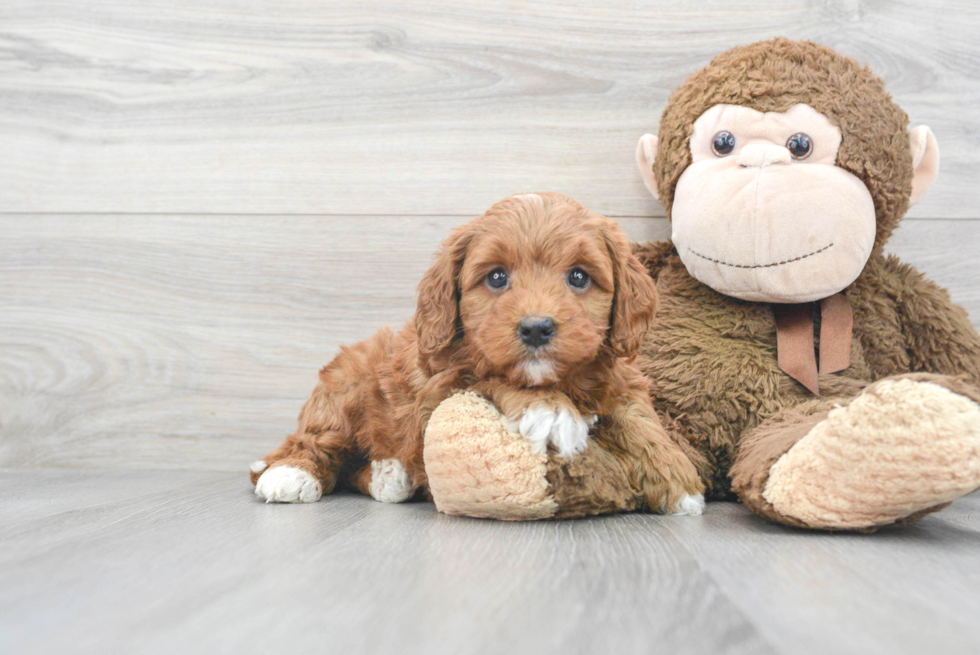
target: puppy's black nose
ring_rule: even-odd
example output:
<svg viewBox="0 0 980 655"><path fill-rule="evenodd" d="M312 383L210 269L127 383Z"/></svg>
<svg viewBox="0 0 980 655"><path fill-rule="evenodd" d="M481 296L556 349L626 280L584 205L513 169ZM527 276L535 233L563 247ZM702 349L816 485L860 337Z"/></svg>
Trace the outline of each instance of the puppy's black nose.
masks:
<svg viewBox="0 0 980 655"><path fill-rule="evenodd" d="M535 316L523 317L518 329L518 333L522 341L529 346L536 347L544 345L551 341L555 333L555 324L552 318L546 318Z"/></svg>

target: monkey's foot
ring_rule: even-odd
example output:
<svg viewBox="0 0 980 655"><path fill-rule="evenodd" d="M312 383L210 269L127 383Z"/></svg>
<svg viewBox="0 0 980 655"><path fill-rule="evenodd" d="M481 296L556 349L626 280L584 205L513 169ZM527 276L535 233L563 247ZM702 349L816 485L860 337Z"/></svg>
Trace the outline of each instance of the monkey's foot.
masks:
<svg viewBox="0 0 980 655"><path fill-rule="evenodd" d="M947 387L956 385L932 376L937 381L924 381L920 379L900 378L882 380L870 386L846 406L833 409L773 464L762 495L777 513L813 528L867 530L890 524L908 522L937 509L980 487L980 404Z"/></svg>
<svg viewBox="0 0 980 655"><path fill-rule="evenodd" d="M458 394L442 402L432 414L425 434L424 461L431 494L438 510L448 514L507 520L545 519L555 516L558 508L546 478L548 457L545 453L535 452L529 442L508 428L505 419L491 403L474 393L467 392Z"/></svg>

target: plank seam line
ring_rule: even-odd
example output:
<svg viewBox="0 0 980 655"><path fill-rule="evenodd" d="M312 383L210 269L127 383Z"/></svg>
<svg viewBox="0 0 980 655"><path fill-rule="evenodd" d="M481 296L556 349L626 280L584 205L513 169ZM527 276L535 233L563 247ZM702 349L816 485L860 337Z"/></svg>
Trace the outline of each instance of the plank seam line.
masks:
<svg viewBox="0 0 980 655"><path fill-rule="evenodd" d="M303 218L473 218L479 214L465 213L297 213L187 212L22 212L0 211L0 217L32 216L37 217L64 217L77 216L108 217L112 216L137 218L142 217L176 217L271 218L288 218L292 217ZM905 217L902 221L955 221L959 222L980 221L979 217ZM652 219L661 220L667 217L660 215L646 215L605 213L605 217L617 219Z"/></svg>

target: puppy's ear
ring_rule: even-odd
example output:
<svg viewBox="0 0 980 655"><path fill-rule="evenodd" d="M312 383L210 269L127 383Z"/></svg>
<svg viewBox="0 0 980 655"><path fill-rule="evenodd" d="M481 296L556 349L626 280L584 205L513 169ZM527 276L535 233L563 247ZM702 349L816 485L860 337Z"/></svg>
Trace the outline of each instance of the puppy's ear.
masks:
<svg viewBox="0 0 980 655"><path fill-rule="evenodd" d="M447 350L455 337L458 329L458 304L459 300L458 277L471 235L467 225L453 231L443 243L431 268L426 272L418 286L418 301L414 321L417 335L420 365L430 374L434 373L433 358Z"/></svg>
<svg viewBox="0 0 980 655"><path fill-rule="evenodd" d="M607 218L602 231L613 265L615 288L615 293L609 332L610 345L615 355L623 357L629 357L639 352L646 333L655 314L657 305L657 295L655 285L649 274L632 252L627 238L617 225Z"/></svg>

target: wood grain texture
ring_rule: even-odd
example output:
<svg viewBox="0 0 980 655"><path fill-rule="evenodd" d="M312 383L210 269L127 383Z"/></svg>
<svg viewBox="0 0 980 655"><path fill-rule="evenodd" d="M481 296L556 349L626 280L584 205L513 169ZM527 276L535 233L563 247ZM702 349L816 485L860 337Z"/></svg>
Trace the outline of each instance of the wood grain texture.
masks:
<svg viewBox="0 0 980 655"><path fill-rule="evenodd" d="M736 503L708 504L709 521L669 522L666 526L729 596L738 599L738 607L751 618L779 653L974 653L980 650L977 616L980 606L977 538L980 531L980 494L975 493L913 526L885 530L872 535L842 534L829 535L785 528L761 519Z"/></svg>
<svg viewBox="0 0 980 655"><path fill-rule="evenodd" d="M888 653L979 651L980 494L910 528L864 536L808 534L763 522L735 504L711 504L705 517L620 516L573 522L511 524L440 516L430 504L386 505L344 494L307 506L268 506L255 501L243 471L291 430L317 371L340 347L411 316L416 283L448 230L514 191L557 190L617 218L637 242L666 237L670 229L633 168L633 145L655 126L670 91L724 48L780 35L817 40L871 65L915 122L932 126L943 152L940 179L888 246L941 284L980 321L979 216L980 5L972 0L705 1L309 1L4 0L0 5L0 467L0 604L0 653L398 652L403 653Z"/></svg>
<svg viewBox="0 0 980 655"><path fill-rule="evenodd" d="M0 514L6 526L0 539L0 650L6 654L68 651L74 653L279 653L292 652L445 654L566 652L579 653L717 652L755 654L775 653L757 629L702 571L660 520L640 516L581 522L521 524L461 519L438 514L430 503L386 505L362 496L341 495L307 506L265 505L253 498L246 477L221 474L37 471L3 471L0 477Z"/></svg>
<svg viewBox="0 0 980 655"><path fill-rule="evenodd" d="M980 495L969 496L914 527L866 536L807 533L760 521L739 504L712 503L703 517L666 517L636 514L566 522L508 523L444 516L428 503L385 505L363 496L336 495L310 505L264 505L253 497L245 476L216 473L43 470L0 470L0 650L4 653L244 653L294 652L443 654L512 653L865 653L974 653L980 645L977 586L980 581Z"/></svg>
<svg viewBox="0 0 980 655"><path fill-rule="evenodd" d="M980 641L976 620L980 497L974 495L909 529L869 536L810 534L763 522L735 503L710 504L704 517L613 516L585 521L514 524L438 515L431 504L382 505L363 496L337 495L308 506L263 505L254 498L244 477L217 473L38 470L0 471L0 563L0 649L5 653L74 652L209 653L222 652L585 653L915 653L942 643L943 653L974 653Z"/></svg>
<svg viewBox="0 0 980 655"><path fill-rule="evenodd" d="M315 383L317 369L331 359L341 344L360 341L384 324L400 325L414 310L414 290L440 240L465 217L50 216L0 216L0 450L0 466L85 466L240 471L294 430L296 414ZM891 249L952 290L954 299L980 318L980 290L974 263L980 255L980 221L908 221L894 236ZM623 219L621 224L635 241L667 237L666 220Z"/></svg>
<svg viewBox="0 0 980 655"><path fill-rule="evenodd" d="M542 189L561 191L613 216L663 215L634 170L633 151L639 135L654 130L669 92L716 54L732 46L780 35L817 40L872 66L914 122L931 125L943 150L941 178L912 217L978 218L980 162L976 110L980 103L980 5L974 1L850 0L843 2L728 0L637 2L435 0L422 3L280 0L273 5L241 0L154 2L150 0L4 0L0 10L0 210L11 212L65 212L469 215L514 192Z"/></svg>

